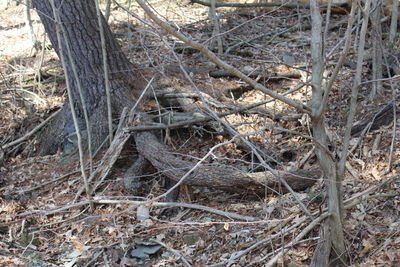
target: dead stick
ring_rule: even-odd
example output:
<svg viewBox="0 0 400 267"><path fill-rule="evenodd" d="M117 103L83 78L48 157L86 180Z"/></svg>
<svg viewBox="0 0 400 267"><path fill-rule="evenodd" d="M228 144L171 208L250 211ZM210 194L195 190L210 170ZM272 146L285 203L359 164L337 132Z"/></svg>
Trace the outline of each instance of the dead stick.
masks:
<svg viewBox="0 0 400 267"><path fill-rule="evenodd" d="M10 147L18 144L26 140L38 131L47 123L57 115L61 110L61 109L57 111L56 111L45 120L29 132L22 137L7 144L6 144L0 148L3 150L4 150Z"/></svg>
<svg viewBox="0 0 400 267"><path fill-rule="evenodd" d="M75 170L73 171L61 176L49 181L43 183L34 187L28 189L22 190L18 190L9 192L4 195L24 194L32 192L41 188L52 183L58 182L63 180L67 178L72 175L80 172L80 170Z"/></svg>
<svg viewBox="0 0 400 267"><path fill-rule="evenodd" d="M176 202L150 202L151 206L158 207L180 207L201 210L223 216L228 218L241 220L244 221L258 221L259 219L251 216L247 216L241 215L235 213L227 212L205 206L196 204L192 204ZM49 210L36 210L22 213L16 216L20 217L25 216L30 216L36 214L43 214L48 215L58 213L69 209L87 205L90 201L84 201L80 202ZM100 199L96 199L91 202L98 204L122 204L141 205L145 205L149 204L149 201L120 200Z"/></svg>
<svg viewBox="0 0 400 267"><path fill-rule="evenodd" d="M290 3L274 2L252 3L227 3L221 2L215 4L215 7L233 7L244 8L265 7L279 7L298 8L296 7L305 8L310 8L310 4L308 3ZM191 2L205 6L208 6L212 5L208 2L206 2L199 0L191 0ZM347 3L339 3L337 4L333 4L333 6L339 7L343 7L347 6ZM324 5L320 7L327 7L327 5Z"/></svg>
<svg viewBox="0 0 400 267"><path fill-rule="evenodd" d="M150 239L150 241L154 242L160 245L170 251L174 254L180 259L181 259L186 266L192 266L179 251L176 250L164 243L158 240L154 239Z"/></svg>
<svg viewBox="0 0 400 267"><path fill-rule="evenodd" d="M396 175L388 179L376 186L368 188L368 189L344 201L344 204L349 203L343 209L349 209L360 203L366 199L370 199L380 197L395 197L395 194L382 194L369 196L368 198L360 198L370 192L374 192L383 186L395 180L400 179L400 175ZM280 232L267 238L259 241L250 247L243 251L232 254L229 259L216 264L210 266L224 266L228 261L232 261L237 259L245 255L256 248L269 242L280 235ZM293 231L300 225L306 222L309 219L305 217L297 223L284 231L287 235ZM316 219L314 221L323 216L326 218L328 214L326 211L327 209L322 210L325 212ZM313 213L314 216L318 213ZM277 260L279 257L273 259ZM316 225L312 222L311 224ZM295 243L294 241L290 243Z"/></svg>

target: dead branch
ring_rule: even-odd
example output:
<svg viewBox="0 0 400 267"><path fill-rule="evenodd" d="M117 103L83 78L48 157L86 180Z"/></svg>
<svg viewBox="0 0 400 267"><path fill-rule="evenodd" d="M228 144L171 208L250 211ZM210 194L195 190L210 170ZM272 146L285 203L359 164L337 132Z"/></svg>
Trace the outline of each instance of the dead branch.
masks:
<svg viewBox="0 0 400 267"><path fill-rule="evenodd" d="M265 266L270 267L275 266L276 262L284 253L286 249L291 247L295 244L297 243L306 235L316 226L319 224L326 218L331 214L328 213L324 213L317 218L315 219L309 224L288 244L281 248L279 253L277 254L270 260L268 262Z"/></svg>
<svg viewBox="0 0 400 267"><path fill-rule="evenodd" d="M114 200L107 199L101 198L95 198L92 202L95 204L130 204L135 206L152 204L150 206L157 207L178 207L201 210L219 215L232 219L251 222L259 221L261 219L250 216L241 215L234 213L223 211L205 206L196 204L192 204L176 202L153 202L152 200L146 201L120 200L122 199ZM70 209L88 205L90 201L82 201L79 202L54 208L49 210L34 210L22 213L17 215L19 217L32 216L36 214L52 215L58 213L63 212Z"/></svg>
<svg viewBox="0 0 400 267"><path fill-rule="evenodd" d="M376 113L354 124L351 128L351 135L355 135L356 136L360 134L369 124L370 126L369 130L376 130L380 128L381 126L390 124L393 120L394 115L393 113L394 105L395 105L394 101L391 101L383 108ZM396 113L400 112L398 111L397 110L397 106L396 108Z"/></svg>
<svg viewBox="0 0 400 267"><path fill-rule="evenodd" d="M256 71L252 72L243 72L244 74L250 76L248 77L255 78L260 77L264 79L273 80L278 80L287 78L294 79L300 79L302 76L300 72L301 71L276 72L278 73L267 73L263 71ZM224 70L216 70L218 71L213 71L209 73L210 76L214 78L231 77L237 77L237 76L228 71Z"/></svg>
<svg viewBox="0 0 400 267"><path fill-rule="evenodd" d="M179 207L200 210L219 215L229 218L244 221L253 222L260 221L260 219L250 216L241 215L234 213L223 211L205 206L196 204L192 204L179 202L153 202L152 200L146 201L119 200L97 199L96 198L95 203L102 204L129 204L137 206L142 205L149 205L156 207Z"/></svg>
<svg viewBox="0 0 400 267"><path fill-rule="evenodd" d="M307 221L307 217L304 217L304 218L296 222L296 223L289 227L283 229L277 233L269 236L268 238L259 241L244 250L237 252L233 253L228 259L218 263L210 265L210 267L223 266L227 266L227 263L238 259L261 246L269 243L273 240L279 237L282 237L282 232L284 236L291 234L301 225Z"/></svg>
<svg viewBox="0 0 400 267"><path fill-rule="evenodd" d="M7 144L6 144L0 148L3 150L4 150L10 147L18 144L26 140L41 129L43 127L60 112L61 109L60 109L49 116L48 118L38 125L33 129L22 137Z"/></svg>
<svg viewBox="0 0 400 267"><path fill-rule="evenodd" d="M359 198L370 193L371 192L376 192L386 185L387 185L395 181L400 179L400 175L396 175L389 178L385 179L377 185L372 187L370 187L364 191L359 193L344 201L344 204L348 204L344 207L347 209L353 206L351 203L355 201Z"/></svg>
<svg viewBox="0 0 400 267"><path fill-rule="evenodd" d="M265 7L277 7L298 8L310 8L310 4L308 3L284 3L280 2L276 1L278 2L272 2L250 3L226 3L222 2L218 3L215 4L215 7L231 7L244 8ZM191 0L191 3L194 3L209 7L211 3L203 1L199 0ZM333 4L333 6L338 7L345 7L348 5L346 0L342 3ZM327 5L323 5L320 7L327 7Z"/></svg>
<svg viewBox="0 0 400 267"><path fill-rule="evenodd" d="M99 185L105 178L108 174L119 156L127 140L128 140L131 135L122 130L127 126L132 123L134 118L134 114L132 111L128 113L126 107L122 112L118 128L112 143L103 157L99 165L95 171L91 174L88 180L89 183L96 180L100 181L93 187L92 192L94 192ZM80 196L84 190L82 187L77 193L74 200L75 202Z"/></svg>
<svg viewBox="0 0 400 267"><path fill-rule="evenodd" d="M187 266L192 266L185 258L180 252L174 249L163 242L160 241L156 239L150 239L151 242L154 242L160 245L170 251L174 254L180 259L181 259L183 263Z"/></svg>
<svg viewBox="0 0 400 267"><path fill-rule="evenodd" d="M126 127L123 131L130 132L147 131L169 129L174 129L185 128L192 125L197 124L201 124L209 121L214 120L214 118L205 114L201 117L196 117L189 113L175 113L175 115L172 115L168 123L164 123L146 122L146 124ZM246 111L273 101L274 100L269 100L245 106L234 108L230 111L218 113L216 115L221 118L229 115Z"/></svg>
<svg viewBox="0 0 400 267"><path fill-rule="evenodd" d="M106 153L103 157L100 163L98 168L91 174L88 180L89 183L97 179L97 183L92 187L91 193L94 193L97 189L100 186L111 170L119 156L125 144L128 140L130 138L130 134L123 130L129 125L133 125L132 124L135 118L135 111L137 107L143 98L147 90L153 82L154 76L148 83L142 92L134 106L133 106L128 113L127 108L122 111L118 127L115 136ZM74 201L75 201L79 198L83 191L81 188L76 195Z"/></svg>
<svg viewBox="0 0 400 267"><path fill-rule="evenodd" d="M389 184L395 181L400 179L400 175L396 175L384 180L384 181L379 184L353 196L343 202L347 204L343 209L349 209L362 202L365 200L370 199L382 197L395 197L395 194L381 194L368 196L367 198L363 197L367 194L371 192L375 192L380 189L384 186ZM227 262L229 262L238 259L243 256L265 244L270 243L274 239L282 236L282 232L280 232L271 236L266 239L259 241L250 247L242 251L233 253L229 259L216 264L210 266L225 266ZM282 231L285 235L290 234L300 226L310 220L310 217L304 217L298 220L297 223ZM321 211L325 213L323 213L311 222L310 225L316 226L318 222L319 223L329 215L326 208ZM319 211L312 214L314 217L319 213ZM274 256L274 260L276 260L280 257L276 258ZM291 243L295 243L293 240ZM328 234L324 236L329 236Z"/></svg>
<svg viewBox="0 0 400 267"><path fill-rule="evenodd" d="M183 42L187 45L192 47L198 50L206 56L207 56L210 61L227 71L228 71L254 88L263 92L268 95L289 105L295 108L304 113L310 114L310 109L311 108L299 102L286 97L267 88L263 85L257 82L246 75L240 71L236 68L222 60L206 47L188 38L179 32L173 27L169 24L159 18L147 4L144 0L137 0L136 1L150 18L158 25L169 33L177 38Z"/></svg>
<svg viewBox="0 0 400 267"><path fill-rule="evenodd" d="M9 192L4 195L9 196L17 194L26 194L40 189L50 184L62 181L70 176L80 172L80 170L75 170L73 171L61 176L49 181L42 183L41 184L34 187L23 190L18 190Z"/></svg>

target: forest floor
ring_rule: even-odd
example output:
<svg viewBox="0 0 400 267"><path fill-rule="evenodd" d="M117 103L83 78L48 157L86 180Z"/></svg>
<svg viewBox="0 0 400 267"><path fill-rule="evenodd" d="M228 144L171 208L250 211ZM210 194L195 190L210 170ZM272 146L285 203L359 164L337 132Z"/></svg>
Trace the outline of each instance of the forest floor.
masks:
<svg viewBox="0 0 400 267"><path fill-rule="evenodd" d="M0 9L0 147L6 147L0 159L0 266L202 266L220 263L229 266L262 266L285 246L285 254L276 261L277 266L309 266L319 235L317 226L302 239L287 246L309 223L292 194L269 194L257 197L207 188L182 186L177 202L200 205L212 208L210 212L197 206L168 208L151 203L144 207L144 212L150 209L150 217L141 221L135 205L127 201L150 200L166 191L164 175L150 170L139 196L131 196L124 188L124 174L136 153L134 142L128 143L95 196L99 202L91 213L84 195L75 201L76 194L83 186L78 161L64 161L61 153L42 157L34 156L36 144L35 134L14 145L7 145L24 136L61 106L66 97L66 89L61 64L44 33L38 16L32 12L34 30L43 48L33 56L24 20L24 8L19 6ZM350 266L400 266L400 166L399 121L393 124L393 118L368 132L361 138L354 136L351 141L352 152L349 157L343 188L345 201L361 193L361 201L345 210L344 229ZM310 77L310 20L307 9L266 8L237 9L221 7L220 12L224 51L230 50L220 58L247 73L269 88L280 93L298 87L289 97L307 104L311 98L311 88L304 85ZM148 78L157 73L175 92L196 93L197 88L208 98L207 105L216 112L272 99L235 78L222 73L199 52L188 47L157 29L144 24L120 9L112 9L110 25L128 57ZM256 108L224 117L225 121L255 144L265 157L269 165L278 170L316 167L317 163L310 140L310 118L280 102L271 101ZM177 154L190 156L195 162L205 156L210 149L222 142L228 143L215 149L210 160L222 162L235 168L252 172L260 171L260 165L252 152L240 144L227 142L231 137L226 133L198 125L160 133L166 143ZM188 36L209 45L213 28L208 19L208 8L185 1L151 1L158 12ZM355 54L352 50L331 92L326 118L332 151L338 151L342 142L355 70ZM383 82L383 92L370 101L371 83L365 83L360 90L356 121L369 120L392 101L399 81ZM325 48L328 55L326 76L333 70L341 51L336 46L342 39L347 25L346 14L333 14ZM297 196L316 217L325 207L323 179ZM150 97L143 109L161 112L174 109ZM252 217L255 221L234 219L216 214L217 210ZM373 79L368 59L363 68L363 81ZM196 98L192 111L205 111L205 103ZM144 19L143 11L132 4L131 10ZM104 153L95 157L95 165L99 163ZM181 71L181 65L187 72L186 77ZM303 27L295 27L299 21Z"/></svg>

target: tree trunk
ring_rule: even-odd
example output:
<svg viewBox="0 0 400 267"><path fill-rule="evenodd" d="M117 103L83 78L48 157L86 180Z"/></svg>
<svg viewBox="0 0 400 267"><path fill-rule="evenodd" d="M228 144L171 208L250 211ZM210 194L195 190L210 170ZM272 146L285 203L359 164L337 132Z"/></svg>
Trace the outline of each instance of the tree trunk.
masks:
<svg viewBox="0 0 400 267"><path fill-rule="evenodd" d="M327 266L326 264L331 258L332 266L340 266L344 265L346 259L341 210L342 205L341 182L337 172L336 162L329 150L327 141L328 137L326 131L324 113L318 112L323 104L323 95L327 91L326 87L322 84L324 68L325 68L324 49L322 25L322 17L320 12L319 5L316 0L310 1L312 25L311 49L312 53L312 101L312 128L314 140L316 141L315 148L315 153L317 157L324 174L324 177L327 189L328 203L328 210L330 215L326 220L321 233L330 235L321 237L323 243L328 242L331 244L322 244L318 245L312 262L313 266Z"/></svg>
<svg viewBox="0 0 400 267"><path fill-rule="evenodd" d="M82 107L76 82L79 78L91 127L93 148L98 147L107 135L107 113L104 74L102 59L102 51L99 28L94 0L81 1L77 0L64 1L60 0L55 0L55 4L65 31L66 39L61 39L63 51L68 51L64 42L70 42L73 63L66 55L66 71L68 72L73 96L69 101L73 102L79 118L79 125L82 132L86 130ZM135 91L139 88L138 78L132 71L132 65L122 52L120 47L110 30L108 25L102 16L105 38L110 84L112 112L116 118L125 106L131 106L134 102ZM69 107L65 104L62 111L53 123L47 127L43 134L39 154L49 154L54 153L59 149L65 150L67 137L75 132ZM33 0L33 5L40 17L51 42L58 55L60 54L52 8L49 0ZM72 68L74 64L80 77L75 77Z"/></svg>

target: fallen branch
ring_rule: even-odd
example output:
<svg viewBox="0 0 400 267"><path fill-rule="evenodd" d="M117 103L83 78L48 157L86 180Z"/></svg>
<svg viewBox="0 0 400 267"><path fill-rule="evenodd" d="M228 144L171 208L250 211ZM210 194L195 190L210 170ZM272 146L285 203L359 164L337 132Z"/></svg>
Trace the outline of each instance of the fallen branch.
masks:
<svg viewBox="0 0 400 267"><path fill-rule="evenodd" d="M310 4L308 3L284 3L280 2L276 1L278 2L272 2L250 3L227 3L223 2L217 3L216 2L215 7L231 7L244 8L265 7L277 7L298 8L310 8ZM203 1L199 0L191 0L191 3L194 3L210 7L210 3L208 2ZM332 4L332 6L339 7L344 7L348 6L347 1L343 1L343 3L338 3ZM328 6L326 5L321 5L322 8Z"/></svg>
<svg viewBox="0 0 400 267"><path fill-rule="evenodd" d="M89 183L97 179L97 183L91 189L91 194L93 194L102 183L109 173L114 165L120 154L125 144L128 140L130 138L130 134L123 130L128 126L132 124L135 118L135 111L140 102L143 98L147 90L153 82L154 76L148 83L146 87L144 88L135 105L128 112L126 107L124 108L121 114L119 124L116 132L114 138L96 170L91 174L88 180ZM74 202L80 197L84 190L82 187L78 192L75 197Z"/></svg>
<svg viewBox="0 0 400 267"><path fill-rule="evenodd" d="M180 259L181 259L183 263L187 266L192 266L179 251L176 250L164 243L156 239L150 239L151 242L154 242L160 245L168 250L174 254Z"/></svg>
<svg viewBox="0 0 400 267"><path fill-rule="evenodd" d="M288 78L293 79L298 79L302 77L300 71L277 72L275 73L267 73L264 71L255 71L251 72L244 72L244 74L250 77L255 78L260 77L264 79L271 80L276 80ZM214 78L231 77L237 77L237 76L228 71L224 70L216 70L218 71L213 71L209 73L210 76Z"/></svg>
<svg viewBox="0 0 400 267"><path fill-rule="evenodd" d="M291 233L299 227L299 226L307 221L307 217L306 217L301 220L300 220L293 225L287 228L282 230L275 234L271 235L267 238L259 241L244 250L237 252L233 253L228 259L215 264L210 265L210 267L223 266L227 266L227 263L230 263L238 259L263 245L271 242L275 239L279 237L282 237L282 232L284 236L285 236L289 234L293 234Z"/></svg>
<svg viewBox="0 0 400 267"><path fill-rule="evenodd" d="M43 127L52 119L62 110L60 109L52 114L46 119L29 132L22 137L7 144L6 144L0 148L3 150L4 150L10 147L18 144L26 140L36 133L37 132Z"/></svg>
<svg viewBox="0 0 400 267"><path fill-rule="evenodd" d="M385 180L378 185L371 187L364 191L355 195L348 199L344 201L344 204L348 204L343 208L346 210L351 208L365 200L370 199L381 197L395 197L395 194L381 194L368 196L367 198L362 197L370 192L375 192L384 186L396 180L400 179L400 175L396 175ZM229 259L216 264L210 266L225 266L227 262L233 261L247 254L253 250L258 248L263 245L269 243L274 239L283 235L281 233L277 233L265 239L259 241L250 247L242 251L233 253ZM305 217L299 220L296 224L282 231L286 235L291 234L296 228L302 224L306 223L309 219L309 217ZM310 223L310 225L316 226L315 221L322 222L321 218L323 219L328 216L327 209L326 207L321 211L324 212L320 216ZM280 256L274 258L268 263L274 263ZM314 217L319 213L319 211L312 214ZM294 244L295 242L294 240L289 244ZM296 240L300 240L297 237ZM304 234L304 229L302 233Z"/></svg>
<svg viewBox="0 0 400 267"><path fill-rule="evenodd" d="M160 19L148 5L145 1L141 0L136 0L136 1L150 18L158 25L169 33L183 42L187 45L192 47L200 51L204 55L212 62L220 67L225 70L228 71L254 88L263 92L268 95L289 105L304 113L310 114L311 110L308 106L302 103L286 97L267 88L263 85L252 79L236 68L222 60L206 47L188 38L178 31L173 27L171 25Z"/></svg>
<svg viewBox="0 0 400 267"><path fill-rule="evenodd" d="M73 171L61 176L49 181L42 183L39 185L23 190L17 190L9 192L4 195L8 196L18 194L26 194L40 189L50 184L62 181L72 175L76 174L80 172L80 170L75 170Z"/></svg>
<svg viewBox="0 0 400 267"><path fill-rule="evenodd" d="M110 171L114 164L118 158L125 144L131 135L123 131L125 127L133 122L134 116L134 112L128 112L126 107L122 112L120 119L119 125L117 131L113 140L98 166L94 172L90 176L88 180L89 184L93 181L98 180L98 181L91 191L92 194L97 188L99 184L103 181ZM77 193L75 197L74 202L78 199L83 192L85 188L81 188Z"/></svg>
<svg viewBox="0 0 400 267"><path fill-rule="evenodd" d="M390 124L393 120L394 114L393 110L395 105L394 101L391 101L383 108L375 114L364 119L354 124L351 129L351 135L359 135L364 129L368 127L370 131L379 129L381 126ZM396 113L398 113L399 112L396 106Z"/></svg>
<svg viewBox="0 0 400 267"><path fill-rule="evenodd" d="M127 127L123 130L129 132L144 131L160 130L171 129L177 129L187 127L191 125L207 122L216 119L211 116L204 114L206 116L202 118L195 118L188 120L170 123L166 124L162 123L154 123ZM218 113L215 113L216 116L220 118L237 113L245 112L249 110L253 109L259 106L267 104L276 101L273 99L264 101L245 106L237 107L226 107L233 109L230 111ZM297 91L304 87L305 84L301 84L287 91L281 95L287 95Z"/></svg>
<svg viewBox="0 0 400 267"><path fill-rule="evenodd" d="M260 221L260 219L251 216L247 216L229 212L223 211L205 206L196 204L192 204L176 202L152 202L152 200L146 201L123 200L119 200L99 198L95 198L91 203L98 204L128 204L136 206L143 205L149 205L149 204L153 207L179 207L200 210L215 214L226 217L231 219L235 219L243 221L250 221L248 222L256 221ZM79 202L48 210L35 210L27 212L22 213L17 215L18 217L31 216L37 214L50 215L58 213L63 212L70 209L88 205L91 202L87 201Z"/></svg>
<svg viewBox="0 0 400 267"><path fill-rule="evenodd" d="M268 261L269 262L263 266L270 267L271 267L275 266L276 262L279 258L283 256L284 252L289 248L293 246L300 241L305 236L316 226L320 223L331 214L328 213L324 213L317 218L315 219L309 224L288 244L280 248L280 252L275 255L272 259ZM267 260L263 258L262 260Z"/></svg>
<svg viewBox="0 0 400 267"><path fill-rule="evenodd" d="M287 182L281 175L278 171L269 166L265 160L262 156L258 151L257 147L246 139L245 136L253 135L261 131L266 130L261 128L253 132L248 132L245 134L241 134L231 125L225 121L220 119L216 116L214 111L207 105L205 99L204 100L200 93L199 95L204 104L205 102L204 107L220 124L224 126L228 133L233 136L232 141L237 138L247 146L257 158L265 169L267 169L272 176L279 181L279 188L283 187L289 192L290 192L299 204L302 211L306 213L307 215L311 216L311 215L306 206L302 202L292 188ZM199 88L196 85L190 76L184 68L182 68L182 64L180 64L182 72L184 73L185 77L196 91L196 92L200 92ZM178 55L174 54L176 59L179 61ZM207 155L212 151L210 151Z"/></svg>
<svg viewBox="0 0 400 267"><path fill-rule="evenodd" d="M384 180L376 186L370 187L362 192L359 193L344 201L344 204L348 204L345 207L345 209L348 209L352 207L357 204L358 204L358 202L356 203L357 199L362 197L370 193L371 192L376 192L384 186L393 182L400 179L400 175L396 175ZM354 203L356 204L352 204L353 203Z"/></svg>

